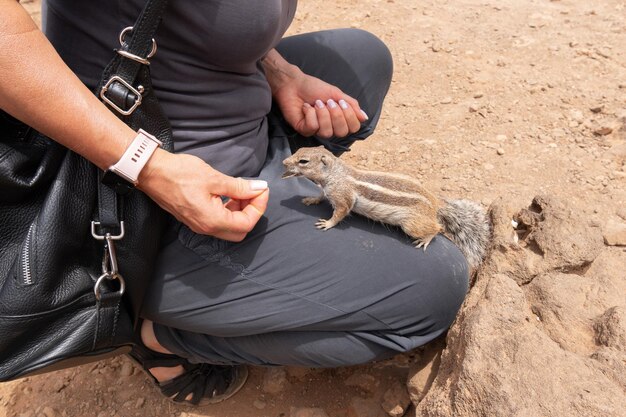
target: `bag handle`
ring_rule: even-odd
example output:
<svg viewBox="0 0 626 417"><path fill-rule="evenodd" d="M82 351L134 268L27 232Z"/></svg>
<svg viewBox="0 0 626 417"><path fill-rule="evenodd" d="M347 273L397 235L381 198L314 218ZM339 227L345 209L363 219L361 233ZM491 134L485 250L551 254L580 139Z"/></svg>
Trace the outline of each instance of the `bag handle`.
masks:
<svg viewBox="0 0 626 417"><path fill-rule="evenodd" d="M135 130L139 127L145 127L144 123L145 119L152 119L153 124L166 126L165 131L153 132L164 144L165 149L171 149L171 132L169 128L169 123L156 102L156 98L152 97L153 104L147 108L141 106L144 100L144 93L153 95L151 91L145 91L150 86L138 84L141 70L149 65L148 59L153 56L156 51L156 43L154 36L161 21L163 13L167 4L167 0L148 0L138 18L133 26L122 30L120 37L121 48L117 51L118 55L110 62L103 72L100 82L95 92L107 106L121 119ZM103 237L106 233L120 234L124 224L119 217L119 210L118 195L110 187L99 183L98 192L99 222L93 222ZM149 79L149 72L142 77ZM99 173L99 181L103 173Z"/></svg>

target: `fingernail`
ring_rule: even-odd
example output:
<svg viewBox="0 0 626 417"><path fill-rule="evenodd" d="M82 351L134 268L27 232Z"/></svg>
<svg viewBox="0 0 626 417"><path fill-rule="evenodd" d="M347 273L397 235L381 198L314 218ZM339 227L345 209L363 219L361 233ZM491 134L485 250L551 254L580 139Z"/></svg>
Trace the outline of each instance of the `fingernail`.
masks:
<svg viewBox="0 0 626 417"><path fill-rule="evenodd" d="M328 107L332 109L336 108L337 107L337 103L333 100L331 99L330 98L327 102Z"/></svg>
<svg viewBox="0 0 626 417"><path fill-rule="evenodd" d="M267 189L268 188L268 184L266 181L262 180L252 180L248 182L250 183L250 189L254 191L263 190Z"/></svg>
<svg viewBox="0 0 626 417"><path fill-rule="evenodd" d="M315 101L315 104L318 108L323 109L325 107L324 103L320 100L319 99Z"/></svg>
<svg viewBox="0 0 626 417"><path fill-rule="evenodd" d="M341 99L340 101L339 99L339 104L341 108L345 110L346 109L348 109L348 105L345 100Z"/></svg>
<svg viewBox="0 0 626 417"><path fill-rule="evenodd" d="M369 117L365 112L365 111L361 109L360 111L367 121L368 119L369 121Z"/></svg>
<svg viewBox="0 0 626 417"><path fill-rule="evenodd" d="M305 102L303 105L303 107L307 109L312 107L311 106L310 104Z"/></svg>

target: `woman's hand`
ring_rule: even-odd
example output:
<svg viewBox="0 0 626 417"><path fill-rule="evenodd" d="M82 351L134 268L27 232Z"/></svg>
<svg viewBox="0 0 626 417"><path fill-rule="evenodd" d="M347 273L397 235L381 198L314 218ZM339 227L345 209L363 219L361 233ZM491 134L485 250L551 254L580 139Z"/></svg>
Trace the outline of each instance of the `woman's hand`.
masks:
<svg viewBox="0 0 626 417"><path fill-rule="evenodd" d="M344 93L340 89L317 78L303 73L299 68L286 62L276 51L272 49L262 61L273 96L280 108L286 121L299 133L306 137L316 135L321 138L344 137L359 130L362 122L368 119L367 115L361 110L358 101Z"/></svg>
<svg viewBox="0 0 626 417"><path fill-rule="evenodd" d="M252 230L265 211L269 196L269 190L265 181L229 177L215 170L199 158L191 155L169 153L159 149L153 155L139 177L139 188L152 198L157 203L196 233L204 234L231 241L239 242ZM222 196L231 198L225 204Z"/></svg>

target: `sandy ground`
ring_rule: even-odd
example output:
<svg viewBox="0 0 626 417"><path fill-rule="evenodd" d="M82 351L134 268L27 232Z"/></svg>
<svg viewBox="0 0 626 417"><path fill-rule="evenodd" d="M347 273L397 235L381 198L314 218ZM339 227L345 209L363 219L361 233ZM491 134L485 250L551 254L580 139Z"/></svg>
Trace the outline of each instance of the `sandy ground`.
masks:
<svg viewBox="0 0 626 417"><path fill-rule="evenodd" d="M346 159L357 166L401 172L415 176L440 195L472 198L486 205L500 195L508 196L521 207L528 205L535 194L546 193L559 196L598 225L614 217L626 201L626 1L617 0L593 1L503 0L412 1L408 0L316 1L302 0L290 34L346 26L366 29L380 36L388 45L396 62L394 79L377 132L368 141L356 144ZM414 353L374 365L323 371L293 368L269 372L261 368L253 369L251 379L239 395L222 404L199 411L177 406L163 399L140 372L124 357L0 385L0 416L210 416L229 417L305 415L301 407L320 407L331 417L385 415L379 405L384 392L395 380L403 382ZM38 0L24 4L38 20Z"/></svg>

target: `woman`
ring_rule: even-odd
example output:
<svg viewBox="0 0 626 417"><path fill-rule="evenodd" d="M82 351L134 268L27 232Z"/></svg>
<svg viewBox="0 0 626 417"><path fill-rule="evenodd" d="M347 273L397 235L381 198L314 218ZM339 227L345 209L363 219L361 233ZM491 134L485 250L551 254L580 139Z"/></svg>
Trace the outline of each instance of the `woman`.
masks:
<svg viewBox="0 0 626 417"><path fill-rule="evenodd" d="M368 138L376 125L391 78L392 64L388 49L371 34L358 30L332 30L281 39L295 13L296 0L246 1L187 1L170 2L156 37L160 50L150 62L155 91L173 127L176 154L156 149L139 174L138 187L177 219L166 235L145 302L141 335L143 344L132 353L170 398L195 404L220 401L234 394L245 383L245 364L331 367L362 363L414 349L442 334L451 324L468 288L468 267L456 246L440 235L433 240L426 253L416 250L405 235L356 216L324 234L313 227L316 220L327 215L331 207L301 205L302 196L317 195L316 186L302 179L280 180L281 161L299 146L323 144L339 155L356 140ZM0 31L0 108L77 152L104 170L117 163L137 134L120 121L91 92L117 43L119 29L132 24L144 2L47 0L42 13L47 40L14 0L0 0L3 16Z"/></svg>

